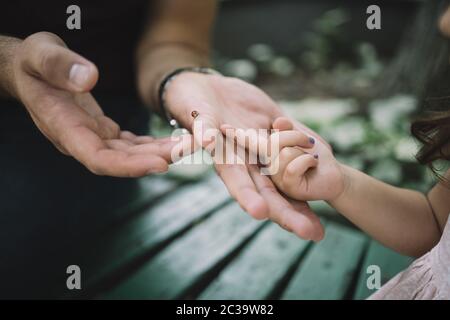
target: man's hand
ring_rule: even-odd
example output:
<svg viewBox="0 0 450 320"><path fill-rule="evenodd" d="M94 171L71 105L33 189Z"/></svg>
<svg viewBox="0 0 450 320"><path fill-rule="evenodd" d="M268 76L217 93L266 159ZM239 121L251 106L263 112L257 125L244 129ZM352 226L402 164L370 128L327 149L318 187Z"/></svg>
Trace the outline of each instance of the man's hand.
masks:
<svg viewBox="0 0 450 320"><path fill-rule="evenodd" d="M190 72L185 72L174 78L167 88L166 97L166 106L173 117L179 121L181 125L192 130L195 141L205 147L212 142L203 134L210 129L219 131L222 125L227 124L235 128L270 129L273 121L282 115L281 111L273 101L257 87L237 79L215 75L208 75ZM258 219L269 218L287 229L291 230L301 237L306 239L319 240L323 237L323 229L318 219L311 211L305 202L294 202L281 195L273 185L269 178L260 174L258 169L252 166L233 164L216 164L216 170L226 185L230 193L250 215ZM194 121L191 112L196 110L199 115Z"/></svg>
<svg viewBox="0 0 450 320"><path fill-rule="evenodd" d="M22 102L28 111L39 130L64 154L73 156L95 174L125 177L136 177L167 170L172 148L179 142L168 139L156 140L150 137L138 137L129 132L121 131L118 125L111 119L107 117L89 92L97 82L98 72L94 64L68 49L60 38L53 34L42 32L31 35L15 47L12 64L12 88L10 94Z"/></svg>

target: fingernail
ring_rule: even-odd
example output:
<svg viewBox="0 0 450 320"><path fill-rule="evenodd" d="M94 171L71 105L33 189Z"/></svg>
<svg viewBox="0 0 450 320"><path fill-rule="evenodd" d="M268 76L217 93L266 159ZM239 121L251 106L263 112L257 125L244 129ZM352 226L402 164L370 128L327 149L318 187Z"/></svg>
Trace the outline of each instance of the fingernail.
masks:
<svg viewBox="0 0 450 320"><path fill-rule="evenodd" d="M311 144L315 144L315 139L313 137L309 137L309 139L308 139L310 143Z"/></svg>
<svg viewBox="0 0 450 320"><path fill-rule="evenodd" d="M87 66L79 64L75 64L71 67L70 71L69 76L70 81L76 86L81 89L86 86L86 82L89 76L89 69Z"/></svg>
<svg viewBox="0 0 450 320"><path fill-rule="evenodd" d="M319 155L318 154L314 154L313 158L314 157L316 159L320 158L319 157Z"/></svg>

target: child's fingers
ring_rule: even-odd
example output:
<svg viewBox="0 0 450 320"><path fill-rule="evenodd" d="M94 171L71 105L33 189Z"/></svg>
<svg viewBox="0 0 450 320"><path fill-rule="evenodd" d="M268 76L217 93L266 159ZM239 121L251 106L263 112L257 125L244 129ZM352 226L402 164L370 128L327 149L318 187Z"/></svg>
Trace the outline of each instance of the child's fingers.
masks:
<svg viewBox="0 0 450 320"><path fill-rule="evenodd" d="M268 167L268 172L272 175L276 175L281 172L284 172L288 164L294 160L298 157L303 154L303 151L298 148L290 147L286 147L281 150L278 156L273 159ZM282 177L281 174L280 177Z"/></svg>
<svg viewBox="0 0 450 320"><path fill-rule="evenodd" d="M291 120L291 119L284 117L279 117L273 122L272 127L275 130L284 131L289 130L293 130L301 132L307 134L312 140L314 145L315 140L312 136L311 134L315 132L297 122ZM321 142L327 144L322 138Z"/></svg>
<svg viewBox="0 0 450 320"><path fill-rule="evenodd" d="M257 155L262 159L266 158L270 149L270 145L269 143L270 139L268 130L248 129L235 128L229 125L225 124L220 127L222 132L228 139L232 139L240 146L244 148L249 152L253 154ZM262 164L268 164L267 162Z"/></svg>
<svg viewBox="0 0 450 320"><path fill-rule="evenodd" d="M290 130L288 131L279 131L274 133L270 136L271 150L278 149L274 151L278 151L285 147L294 147L296 146L304 148L311 148L314 146L315 142L314 138L310 137L307 135L299 131Z"/></svg>
<svg viewBox="0 0 450 320"><path fill-rule="evenodd" d="M270 137L270 148L266 154L269 158L264 160L266 165L270 163L270 166L279 166L279 162L284 162L292 160L292 156L290 154L294 153L296 157L304 152L304 151L299 148L303 148L310 149L314 147L315 140L300 131L289 130L287 131L280 131L273 133Z"/></svg>
<svg viewBox="0 0 450 320"><path fill-rule="evenodd" d="M286 167L283 174L283 184L289 187L293 186L298 187L300 179L310 168L316 167L318 163L318 159L317 155L313 155L304 153L304 154L299 156L292 160Z"/></svg>
<svg viewBox="0 0 450 320"><path fill-rule="evenodd" d="M302 132L294 130L282 131L275 132L269 136L267 130L246 129L234 128L229 125L222 125L221 128L222 132L227 138L232 139L237 142L238 145L244 148L253 154L258 155L259 161L262 165L269 165L278 155L281 150L286 147L292 147L296 146L304 148L313 148L315 143L315 139Z"/></svg>

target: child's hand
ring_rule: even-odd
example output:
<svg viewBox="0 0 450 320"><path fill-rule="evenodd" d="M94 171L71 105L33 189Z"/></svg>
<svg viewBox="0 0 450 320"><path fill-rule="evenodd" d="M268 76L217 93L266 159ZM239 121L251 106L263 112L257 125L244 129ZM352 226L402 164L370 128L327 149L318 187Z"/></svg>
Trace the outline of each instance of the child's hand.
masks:
<svg viewBox="0 0 450 320"><path fill-rule="evenodd" d="M312 200L335 200L344 190L344 175L341 167L334 157L329 147L320 139L314 139L301 130L295 130L291 121L283 116L275 120L272 126L275 131L269 136L262 134L249 135L243 130L236 129L228 125L220 127L226 136L245 142L246 148L251 152L258 155L260 162L268 166L264 171L269 174L273 181L280 190L293 199L305 201Z"/></svg>
<svg viewBox="0 0 450 320"><path fill-rule="evenodd" d="M344 177L341 167L334 157L330 149L317 140L313 147L308 149L293 145L289 145L286 141L282 141L284 135L279 135L280 139L280 146L285 146L279 151L279 155L272 160L270 172L274 174L271 177L276 186L283 192L290 197L299 200L334 200L345 190ZM283 130L292 130L292 125L284 119L281 122L278 118L273 125L274 129Z"/></svg>

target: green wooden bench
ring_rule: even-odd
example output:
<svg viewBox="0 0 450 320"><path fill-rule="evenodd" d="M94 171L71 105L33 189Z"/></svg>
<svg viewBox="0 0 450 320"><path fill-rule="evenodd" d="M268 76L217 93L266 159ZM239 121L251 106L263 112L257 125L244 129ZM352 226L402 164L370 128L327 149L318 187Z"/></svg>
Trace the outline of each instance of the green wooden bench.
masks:
<svg viewBox="0 0 450 320"><path fill-rule="evenodd" d="M382 284L407 266L413 260L397 254L370 239L363 233L348 225L324 216L323 221L326 231L326 238L318 244L300 239L270 222L252 220L230 197L223 183L213 173L199 182L182 184L164 177L144 178L142 184L144 197L132 205L132 214L123 215L123 223L101 235L84 250L80 259L81 263L83 290L64 294L64 298L127 299L170 299L174 298L193 299L364 299L373 292L366 287L367 265L376 264L382 271Z"/></svg>

